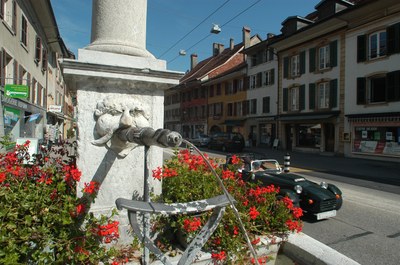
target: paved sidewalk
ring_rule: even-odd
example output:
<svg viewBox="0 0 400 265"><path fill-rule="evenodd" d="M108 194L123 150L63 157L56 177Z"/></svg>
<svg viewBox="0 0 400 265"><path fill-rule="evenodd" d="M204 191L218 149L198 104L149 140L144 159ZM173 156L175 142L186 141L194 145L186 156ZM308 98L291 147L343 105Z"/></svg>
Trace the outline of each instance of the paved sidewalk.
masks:
<svg viewBox="0 0 400 265"><path fill-rule="evenodd" d="M363 180L396 186L400 186L400 158L398 162L384 161L379 161L368 159L343 157L339 156L301 152L297 151L289 152L290 156L290 163L291 167L305 169L347 177L349 183L356 180ZM270 148L253 147L251 148L245 148L244 152L250 152L258 154L264 157L277 159L280 164L283 165L285 155L287 151L278 149L278 150Z"/></svg>

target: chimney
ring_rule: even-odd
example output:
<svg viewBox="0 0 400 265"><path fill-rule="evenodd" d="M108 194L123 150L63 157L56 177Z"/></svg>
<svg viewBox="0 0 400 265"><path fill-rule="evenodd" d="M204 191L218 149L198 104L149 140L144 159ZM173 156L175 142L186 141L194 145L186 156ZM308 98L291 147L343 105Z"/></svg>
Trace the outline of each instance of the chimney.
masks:
<svg viewBox="0 0 400 265"><path fill-rule="evenodd" d="M249 47L250 47L250 30L251 32L250 28L246 27L243 27L243 41L244 47L245 49Z"/></svg>
<svg viewBox="0 0 400 265"><path fill-rule="evenodd" d="M190 70L191 70L196 67L196 66L198 62L198 58L197 54L191 54L191 66Z"/></svg>
<svg viewBox="0 0 400 265"><path fill-rule="evenodd" d="M230 50L233 50L234 48L234 39L232 38L230 38Z"/></svg>
<svg viewBox="0 0 400 265"><path fill-rule="evenodd" d="M213 43L213 56L217 56L218 54L222 53L222 52L224 49L224 45L219 43Z"/></svg>

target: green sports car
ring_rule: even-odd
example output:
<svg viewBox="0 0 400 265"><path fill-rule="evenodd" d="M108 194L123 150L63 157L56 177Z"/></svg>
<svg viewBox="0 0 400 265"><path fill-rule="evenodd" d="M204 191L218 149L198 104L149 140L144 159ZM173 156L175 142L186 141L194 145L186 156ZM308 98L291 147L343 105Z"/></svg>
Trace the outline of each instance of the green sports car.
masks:
<svg viewBox="0 0 400 265"><path fill-rule="evenodd" d="M264 186L273 185L280 187L280 196L288 196L293 202L295 206L300 206L304 212L315 216L317 220L325 219L336 216L337 211L341 208L343 202L341 190L337 186L325 182L317 183L308 180L304 177L297 174L289 173L284 172L276 159L256 159L251 156L245 156L241 155L240 158L243 162L243 167L241 170L243 180L254 182ZM228 165L231 161L231 155L227 155L227 161Z"/></svg>

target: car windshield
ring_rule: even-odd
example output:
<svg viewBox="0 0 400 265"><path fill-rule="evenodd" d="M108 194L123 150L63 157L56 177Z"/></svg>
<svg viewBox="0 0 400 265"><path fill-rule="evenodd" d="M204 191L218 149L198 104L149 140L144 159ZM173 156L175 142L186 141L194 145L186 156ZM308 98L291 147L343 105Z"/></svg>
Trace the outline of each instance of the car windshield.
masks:
<svg viewBox="0 0 400 265"><path fill-rule="evenodd" d="M260 171L279 172L281 171L281 168L279 164L276 160L270 159L266 159L268 160L256 160L252 161L251 166L251 170L255 172Z"/></svg>

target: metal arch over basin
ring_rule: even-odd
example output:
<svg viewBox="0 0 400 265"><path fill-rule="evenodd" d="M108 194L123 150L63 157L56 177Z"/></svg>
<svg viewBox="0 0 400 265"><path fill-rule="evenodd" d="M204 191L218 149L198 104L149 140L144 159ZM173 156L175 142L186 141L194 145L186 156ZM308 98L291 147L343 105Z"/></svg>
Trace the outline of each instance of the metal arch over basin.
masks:
<svg viewBox="0 0 400 265"><path fill-rule="evenodd" d="M197 213L212 211L212 214L207 222L196 236L190 243L183 254L178 263L178 265L187 265L192 264L193 260L215 230L220 222L225 211L225 207L231 204L226 195L221 195L208 199L183 203L175 203L169 204L149 202L128 200L126 199L120 198L116 200L117 209L127 209L130 223L135 233L141 242L143 242L148 249L155 254L158 259L164 264L168 265L172 265L172 264L167 257L141 229L141 222L138 218L138 213L144 213L170 215Z"/></svg>

